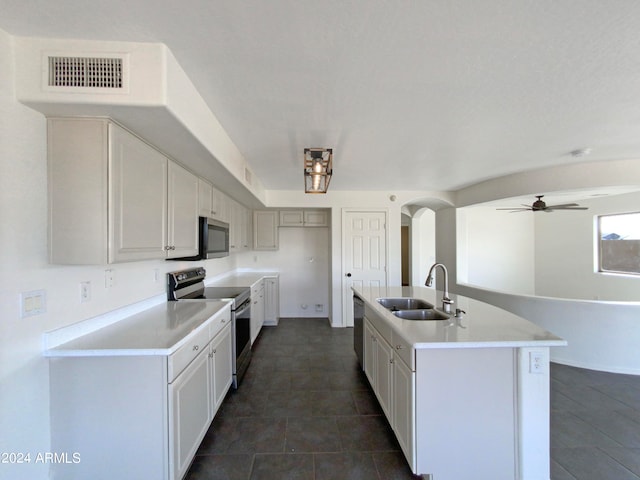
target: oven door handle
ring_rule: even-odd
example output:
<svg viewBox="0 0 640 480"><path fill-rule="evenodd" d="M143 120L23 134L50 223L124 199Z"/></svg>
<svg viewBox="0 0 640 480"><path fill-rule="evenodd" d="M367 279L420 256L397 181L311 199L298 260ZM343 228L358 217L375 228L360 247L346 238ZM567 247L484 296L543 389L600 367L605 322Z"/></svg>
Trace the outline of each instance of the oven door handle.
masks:
<svg viewBox="0 0 640 480"><path fill-rule="evenodd" d="M251 302L252 301L248 300L241 304L238 308L234 313L236 318L237 317L241 315L245 312L250 309L251 305Z"/></svg>

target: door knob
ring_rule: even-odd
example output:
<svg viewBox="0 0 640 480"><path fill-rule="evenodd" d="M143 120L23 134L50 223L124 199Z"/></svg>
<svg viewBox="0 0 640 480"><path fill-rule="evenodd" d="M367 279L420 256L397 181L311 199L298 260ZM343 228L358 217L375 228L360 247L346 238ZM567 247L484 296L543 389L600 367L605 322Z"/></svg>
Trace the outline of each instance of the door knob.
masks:
<svg viewBox="0 0 640 480"><path fill-rule="evenodd" d="M353 276L352 275L351 273L348 273L344 276L349 277Z"/></svg>

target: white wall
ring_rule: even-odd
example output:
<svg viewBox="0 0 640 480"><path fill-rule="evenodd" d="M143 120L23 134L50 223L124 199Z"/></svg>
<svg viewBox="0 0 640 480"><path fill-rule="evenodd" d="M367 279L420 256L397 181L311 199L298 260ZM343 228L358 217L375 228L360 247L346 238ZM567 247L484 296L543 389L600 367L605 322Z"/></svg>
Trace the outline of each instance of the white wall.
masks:
<svg viewBox="0 0 640 480"><path fill-rule="evenodd" d="M411 217L411 249L412 253L411 258L412 263L411 274L411 285L424 285L429 268L435 261L436 256L435 251L435 211L428 209L422 209Z"/></svg>
<svg viewBox="0 0 640 480"><path fill-rule="evenodd" d="M0 452L48 452L50 444L48 362L42 357L43 333L150 298L161 298L165 295L165 272L196 265L194 263L157 261L141 262L111 266L115 273L116 285L108 290L104 286L105 266L63 266L49 265L47 255L47 207L46 124L44 116L18 103L15 98L13 67L13 38L0 30L0 173L0 289ZM33 462L27 465L0 464L0 479L28 478L35 480L48 478L48 466ZM22 319L20 313L20 293L44 289L46 296L46 313ZM236 258L232 257L204 262L211 276L236 268ZM80 284L84 281L91 281L92 300L80 305ZM160 280L154 281L156 269Z"/></svg>
<svg viewBox="0 0 640 480"><path fill-rule="evenodd" d="M330 249L330 290L331 312L329 317L334 327L344 327L344 314L343 307L348 308L351 302L344 290L344 275L342 265L342 215L345 208L384 210L388 212L388 243L387 247L388 255L387 275L389 285L401 285L401 247L400 243L401 211L401 206L412 198L416 198L416 192L394 192L393 197L389 192L371 191L330 191L325 195L306 195L300 191L267 191L268 206L272 208L296 207L301 208L331 208Z"/></svg>
<svg viewBox="0 0 640 480"><path fill-rule="evenodd" d="M534 224L533 215L513 214L487 207L470 207L457 210L457 255L458 269L457 276L458 282L492 289L524 294L534 294L534 267Z"/></svg>
<svg viewBox="0 0 640 480"><path fill-rule="evenodd" d="M536 295L563 298L616 301L640 301L640 276L604 274L597 272L594 255L597 249L596 217L600 215L635 212L640 211L640 193L631 193L581 201L580 204L590 209L583 211L557 211L552 214L536 215L535 233L536 255L536 264L535 268L536 284L535 289Z"/></svg>
<svg viewBox="0 0 640 480"><path fill-rule="evenodd" d="M330 289L330 247L329 242L330 236L328 227L279 227L279 249L275 251L252 251L241 256L238 266L244 268L263 270L275 270L279 272L279 285L280 317L329 317L330 311L329 293ZM316 304L322 305L322 311L316 311Z"/></svg>
<svg viewBox="0 0 640 480"><path fill-rule="evenodd" d="M608 302L550 298L538 296L509 293L458 283L456 266L459 259L456 252L457 214L459 210L448 208L436 212L436 260L449 266L451 290L456 293L487 302L512 312L535 323L568 341L568 347L551 348L551 359L560 363L598 370L640 375L640 349L636 348L640 340L640 302Z"/></svg>

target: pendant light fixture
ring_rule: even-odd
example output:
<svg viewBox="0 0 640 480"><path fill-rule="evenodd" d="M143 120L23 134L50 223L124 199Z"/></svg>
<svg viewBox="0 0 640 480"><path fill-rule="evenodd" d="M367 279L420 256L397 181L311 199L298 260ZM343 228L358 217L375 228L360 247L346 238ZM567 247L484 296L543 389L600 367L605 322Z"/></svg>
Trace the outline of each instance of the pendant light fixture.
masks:
<svg viewBox="0 0 640 480"><path fill-rule="evenodd" d="M320 148L304 148L304 171L305 193L326 193L332 176L332 149Z"/></svg>

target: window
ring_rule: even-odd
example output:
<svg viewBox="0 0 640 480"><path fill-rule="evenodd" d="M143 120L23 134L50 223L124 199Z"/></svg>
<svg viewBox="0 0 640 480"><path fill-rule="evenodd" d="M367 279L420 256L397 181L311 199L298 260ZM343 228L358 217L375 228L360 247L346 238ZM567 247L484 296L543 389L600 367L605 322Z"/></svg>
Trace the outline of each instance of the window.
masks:
<svg viewBox="0 0 640 480"><path fill-rule="evenodd" d="M599 271L630 274L640 274L640 213L598 216L599 252Z"/></svg>

